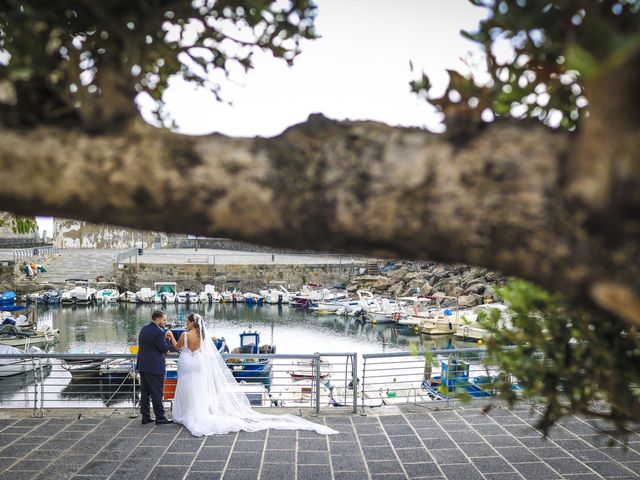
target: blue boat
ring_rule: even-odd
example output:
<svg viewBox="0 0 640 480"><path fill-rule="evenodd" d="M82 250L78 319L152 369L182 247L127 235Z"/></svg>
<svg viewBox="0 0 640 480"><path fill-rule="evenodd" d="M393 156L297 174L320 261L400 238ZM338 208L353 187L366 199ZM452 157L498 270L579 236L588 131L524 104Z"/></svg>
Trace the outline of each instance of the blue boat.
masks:
<svg viewBox="0 0 640 480"><path fill-rule="evenodd" d="M492 396L490 392L485 390L469 380L469 364L461 360L453 359L449 362L441 361L442 375L433 376L431 379L422 381L422 388L426 390L433 395L444 399L458 395L469 396L473 398L484 398Z"/></svg>
<svg viewBox="0 0 640 480"><path fill-rule="evenodd" d="M252 358L234 358L232 355L226 362L234 377L239 382L259 382L270 388L272 372L271 363L269 359L256 357ZM275 346L272 345L260 348L260 335L257 331L253 332L246 332L240 333L240 347L233 350L230 354L256 354L275 353Z"/></svg>
<svg viewBox="0 0 640 480"><path fill-rule="evenodd" d="M16 293L12 291L8 291L1 294L0 295L0 305L9 305L14 303L16 299Z"/></svg>

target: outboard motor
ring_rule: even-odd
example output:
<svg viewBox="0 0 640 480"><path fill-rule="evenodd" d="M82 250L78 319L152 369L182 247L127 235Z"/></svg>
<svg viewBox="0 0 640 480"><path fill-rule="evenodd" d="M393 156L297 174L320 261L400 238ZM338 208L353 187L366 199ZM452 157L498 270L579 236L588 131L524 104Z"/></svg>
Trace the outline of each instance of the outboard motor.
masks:
<svg viewBox="0 0 640 480"><path fill-rule="evenodd" d="M209 303L212 303L213 301L213 297L211 293L209 293L211 292L207 293L207 295Z"/></svg>

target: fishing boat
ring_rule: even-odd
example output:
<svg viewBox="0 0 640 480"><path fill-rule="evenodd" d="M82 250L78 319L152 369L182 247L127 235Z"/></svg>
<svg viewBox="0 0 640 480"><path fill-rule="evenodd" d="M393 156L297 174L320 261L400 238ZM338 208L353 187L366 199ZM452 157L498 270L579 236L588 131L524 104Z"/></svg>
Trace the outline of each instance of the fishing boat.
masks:
<svg viewBox="0 0 640 480"><path fill-rule="evenodd" d="M0 377L7 377L24 374L25 373L36 370L42 366L47 365L51 363L51 358L45 358L33 359L25 358L8 358L0 358ZM23 355L28 356L29 354L40 353L46 353L38 347L31 346L25 351L9 345L0 345L0 355Z"/></svg>
<svg viewBox="0 0 640 480"><path fill-rule="evenodd" d="M116 283L108 281L102 281L96 283L96 290L95 298L97 303L116 303L119 298L119 291Z"/></svg>
<svg viewBox="0 0 640 480"><path fill-rule="evenodd" d="M154 285L155 295L154 293L153 303L158 304L169 304L176 303L177 295L177 283L173 282L155 282Z"/></svg>
<svg viewBox="0 0 640 480"><path fill-rule="evenodd" d="M441 361L441 375L437 375L427 379L422 382L422 388L431 394L446 398L457 395L465 396L469 396L473 398L483 398L491 396L491 392L482 388L469 380L469 369L470 365L462 360L454 359L447 361Z"/></svg>
<svg viewBox="0 0 640 480"><path fill-rule="evenodd" d="M16 293L12 291L7 291L0 294L0 305L9 305L15 303L16 299Z"/></svg>
<svg viewBox="0 0 640 480"><path fill-rule="evenodd" d="M66 291L62 294L60 300L62 304L71 305L92 303L95 299L96 290L91 286L88 280L84 279L67 279L66 283L72 284L74 287Z"/></svg>
<svg viewBox="0 0 640 480"><path fill-rule="evenodd" d="M34 301L32 294L27 296L28 301L33 301L39 304L57 304L61 303L61 299L64 292L63 290L52 289L36 294Z"/></svg>
<svg viewBox="0 0 640 480"><path fill-rule="evenodd" d="M136 295L135 292L130 291L126 291L119 295L119 301L125 303L138 303L138 300Z"/></svg>
<svg viewBox="0 0 640 480"><path fill-rule="evenodd" d="M266 303L271 304L284 304L289 303L291 298L291 294L287 288L288 284L282 281L273 281L268 284L266 289L258 291L259 293L264 299Z"/></svg>
<svg viewBox="0 0 640 480"><path fill-rule="evenodd" d="M33 330L25 328L21 328L14 325L2 325L0 328L0 344L25 349L31 346L45 346L56 341L59 331L48 327L44 330Z"/></svg>
<svg viewBox="0 0 640 480"><path fill-rule="evenodd" d="M246 301L243 294L239 289L240 280L226 280L223 286L223 291L221 292L222 298L221 302L230 303L238 303Z"/></svg>
<svg viewBox="0 0 640 480"><path fill-rule="evenodd" d="M295 362L290 365L288 373L292 379L296 380L311 379L315 379L317 374L316 365L316 359L308 360ZM319 361L319 378L324 379L331 375L331 365L326 359L320 358Z"/></svg>
<svg viewBox="0 0 640 480"><path fill-rule="evenodd" d="M143 287L135 293L136 297L138 303L154 303L154 299L156 294L155 290L147 287Z"/></svg>
<svg viewBox="0 0 640 480"><path fill-rule="evenodd" d="M199 302L199 296L196 292L186 289L177 294L177 303L182 304L195 304Z"/></svg>
<svg viewBox="0 0 640 480"><path fill-rule="evenodd" d="M61 367L69 372L73 376L97 376L100 372L100 365L105 361L106 357L101 356L107 352L80 347L70 349L65 353L72 354L90 355L90 357L81 358L71 357L61 357Z"/></svg>
<svg viewBox="0 0 640 480"><path fill-rule="evenodd" d="M271 383L271 378L272 372L270 359L258 357L244 357L243 358L233 357L233 354L252 354L254 355L275 353L276 347L272 345L266 345L260 346L260 334L256 331L244 331L240 336L240 346L232 350L230 355L226 361L227 365L238 382L258 382L262 383L268 388Z"/></svg>
<svg viewBox="0 0 640 480"><path fill-rule="evenodd" d="M216 289L215 285L206 284L203 291L199 293L200 303L219 303L222 299L222 295Z"/></svg>
<svg viewBox="0 0 640 480"><path fill-rule="evenodd" d="M264 303L264 299L261 295L253 293L245 293L243 294L245 301L246 305L261 305Z"/></svg>
<svg viewBox="0 0 640 480"><path fill-rule="evenodd" d="M124 358L122 359L108 359L103 361L98 368L100 378L108 382L115 383L126 383L135 381L136 375L134 368L136 360L128 358Z"/></svg>

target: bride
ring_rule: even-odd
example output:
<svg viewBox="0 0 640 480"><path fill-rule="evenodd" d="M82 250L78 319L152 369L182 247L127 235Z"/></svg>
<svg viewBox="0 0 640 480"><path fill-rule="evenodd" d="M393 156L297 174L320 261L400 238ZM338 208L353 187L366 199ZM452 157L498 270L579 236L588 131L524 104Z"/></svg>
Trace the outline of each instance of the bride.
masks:
<svg viewBox="0 0 640 480"><path fill-rule="evenodd" d="M180 353L177 364L178 368L178 380L172 410L174 421L183 425L195 436L222 434L243 430L250 432L267 429L313 430L321 434L334 434L339 432L293 415L273 415L258 413L251 409L248 399L241 389L208 335L201 316L197 314L189 314L187 321L187 332L182 333L177 342L171 330L167 331L167 337Z"/></svg>

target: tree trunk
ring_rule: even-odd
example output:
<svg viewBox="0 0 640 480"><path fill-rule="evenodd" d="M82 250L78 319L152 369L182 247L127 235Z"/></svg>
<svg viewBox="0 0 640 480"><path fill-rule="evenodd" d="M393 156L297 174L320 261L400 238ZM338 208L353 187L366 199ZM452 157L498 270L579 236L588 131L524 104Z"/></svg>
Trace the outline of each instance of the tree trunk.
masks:
<svg viewBox="0 0 640 480"><path fill-rule="evenodd" d="M624 236L612 250L611 240L574 219L591 207L567 200L567 187L575 180L567 164L577 139L530 122L504 121L494 123L460 148L440 136L416 129L391 127L373 122L335 122L316 114L278 137L242 139L213 135L201 137L180 136L136 122L122 133L93 136L80 132L46 127L21 131L0 128L0 165L3 186L0 192L0 209L26 215L45 214L145 229L234 238L277 247L303 248L482 265L534 281L584 302L592 301L632 322L640 325L640 309L632 309L640 293L640 233L634 211L612 211ZM626 300L624 312L599 299L601 286ZM637 179L637 171L627 171L605 186L612 195L620 182Z"/></svg>

